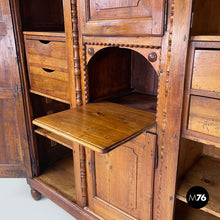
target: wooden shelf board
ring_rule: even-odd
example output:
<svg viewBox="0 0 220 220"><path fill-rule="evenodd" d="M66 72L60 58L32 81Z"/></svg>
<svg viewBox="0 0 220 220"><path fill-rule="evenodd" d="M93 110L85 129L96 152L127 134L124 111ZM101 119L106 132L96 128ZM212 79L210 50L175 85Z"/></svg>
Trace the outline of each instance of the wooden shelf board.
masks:
<svg viewBox="0 0 220 220"><path fill-rule="evenodd" d="M182 130L181 136L184 138L192 140L198 142L203 143L209 145L214 145L216 147L220 148L220 138L205 134L195 131L189 130Z"/></svg>
<svg viewBox="0 0 220 220"><path fill-rule="evenodd" d="M70 104L70 101L68 100L66 100L59 98L49 95L46 94L38 91L36 91L32 89L30 89L30 92L34 94L49 98L54 100L68 104Z"/></svg>
<svg viewBox="0 0 220 220"><path fill-rule="evenodd" d="M126 106L138 109L152 112L156 112L157 102L157 97L153 95L149 95L143 94L136 92L131 92L129 93L124 95L120 97L117 97L109 100L115 103L121 104Z"/></svg>
<svg viewBox="0 0 220 220"><path fill-rule="evenodd" d="M148 112L131 108L117 104L108 102L102 102L100 103L92 103L79 107L39 118L35 119L32 124L34 124L67 139L83 145L93 150L101 153L105 153L126 142L144 132L155 123L156 117L156 113Z"/></svg>
<svg viewBox="0 0 220 220"><path fill-rule="evenodd" d="M197 36L193 36L191 37L191 41L200 41L215 42L220 42L220 36L218 35L199 35Z"/></svg>
<svg viewBox="0 0 220 220"><path fill-rule="evenodd" d="M207 205L200 210L204 211L220 218L220 177L219 173L220 167L220 160L210 157L204 156L199 159L196 163L186 174L180 186L178 187L177 192L177 199L182 200L180 201L186 202L186 195L189 189L194 186L201 186L205 188L208 192L209 194L209 201Z"/></svg>
<svg viewBox="0 0 220 220"><path fill-rule="evenodd" d="M194 95L201 96L205 97L214 98L220 99L220 93L216 92L206 91L204 90L190 89L190 93Z"/></svg>
<svg viewBox="0 0 220 220"><path fill-rule="evenodd" d="M41 135L56 142L65 146L71 149L73 149L73 142L60 136L46 130L42 128L38 128L34 130L35 132L36 133Z"/></svg>
<svg viewBox="0 0 220 220"><path fill-rule="evenodd" d="M57 162L57 163L48 168L43 174L36 178L52 188L57 192L62 195L69 200L73 202L76 202L76 195L74 177L74 173L73 160L72 156L71 156Z"/></svg>
<svg viewBox="0 0 220 220"><path fill-rule="evenodd" d="M23 34L26 35L42 36L46 36L59 37L64 37L65 39L65 32L43 32L29 31L24 31Z"/></svg>

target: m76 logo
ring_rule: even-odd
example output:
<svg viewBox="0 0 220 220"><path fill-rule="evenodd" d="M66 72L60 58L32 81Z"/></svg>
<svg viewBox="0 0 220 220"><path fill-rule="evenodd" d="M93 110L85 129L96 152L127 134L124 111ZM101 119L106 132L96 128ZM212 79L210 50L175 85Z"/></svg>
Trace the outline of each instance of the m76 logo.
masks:
<svg viewBox="0 0 220 220"><path fill-rule="evenodd" d="M206 201L207 199L206 195L204 194L197 194L191 195L190 193L188 200L191 201Z"/></svg>
<svg viewBox="0 0 220 220"><path fill-rule="evenodd" d="M193 186L195 187L190 188L188 192L187 191L186 199L189 205L193 208L194 208L198 209L203 207L206 206L209 200L209 195L206 189L202 187L198 186Z"/></svg>

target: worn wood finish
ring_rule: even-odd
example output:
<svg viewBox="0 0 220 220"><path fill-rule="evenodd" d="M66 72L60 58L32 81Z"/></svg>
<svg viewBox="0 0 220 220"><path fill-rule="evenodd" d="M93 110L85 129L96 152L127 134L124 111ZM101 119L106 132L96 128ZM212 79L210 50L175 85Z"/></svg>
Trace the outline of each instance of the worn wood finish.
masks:
<svg viewBox="0 0 220 220"><path fill-rule="evenodd" d="M219 198L220 198L219 194L220 190L219 178L220 160L218 159L213 158L209 157L202 157L186 174L183 181L179 187L177 189L177 198L182 201L186 203L186 199L185 197L187 192L191 187L199 185L200 186L204 187L209 193L209 201L207 205L201 209L217 217L220 217L220 204L219 206L220 201Z"/></svg>
<svg viewBox="0 0 220 220"><path fill-rule="evenodd" d="M176 203L175 218L173 219L178 220L193 220L197 219L202 220L219 220L219 218L208 213L204 211L192 208L187 204L184 203L180 201L177 201Z"/></svg>
<svg viewBox="0 0 220 220"><path fill-rule="evenodd" d="M136 92L131 92L124 95L117 97L108 99L112 102L116 103L133 108L152 112L156 112L156 107L157 97L153 95L148 95Z"/></svg>
<svg viewBox="0 0 220 220"><path fill-rule="evenodd" d="M179 156L178 164L177 181L177 186L182 183L182 179L187 171L190 170L194 163L200 158L203 153L203 150L204 144L190 140L182 138L181 139L180 143Z"/></svg>
<svg viewBox="0 0 220 220"><path fill-rule="evenodd" d="M76 200L76 195L74 181L74 176L73 161L72 157L69 157L62 160L57 162L57 163L50 167L38 177L36 178L39 180L43 182L47 185L51 187L55 190L60 193L69 200L75 202Z"/></svg>
<svg viewBox="0 0 220 220"><path fill-rule="evenodd" d="M79 206L83 207L87 206L88 201L87 190L86 170L85 151L84 147L79 144L75 142L73 142L73 153L74 163L75 181L76 198L76 202Z"/></svg>
<svg viewBox="0 0 220 220"><path fill-rule="evenodd" d="M220 26L219 22L220 18L219 10L220 6L220 2L217 0L213 0L209 1L205 0L194 0L193 3L193 10L194 14L192 30L192 35L219 35L220 33Z"/></svg>
<svg viewBox="0 0 220 220"><path fill-rule="evenodd" d="M155 123L155 114L153 113L135 109L112 103L92 103L84 106L39 118L36 119L32 122L36 125L52 132L70 140L75 141L96 151L103 153L113 149L123 143L127 141L136 136L145 130L150 126Z"/></svg>
<svg viewBox="0 0 220 220"><path fill-rule="evenodd" d="M154 162L156 141L156 136L154 135L145 133L140 135L136 138L124 144L107 154L100 154L87 149L86 148L87 168L88 196L89 201L88 208L105 219L152 219L152 207L153 185Z"/></svg>
<svg viewBox="0 0 220 220"><path fill-rule="evenodd" d="M106 0L105 1L89 0L84 1L79 1L79 5L81 21L82 33L86 35L118 35L116 36L125 35L157 35L161 36L163 33L164 9L164 1L162 0L156 2L147 0L135 1L114 1L114 2Z"/></svg>
<svg viewBox="0 0 220 220"><path fill-rule="evenodd" d="M193 36L191 37L191 41L206 42L219 42L220 40L220 36L216 35L199 35L197 36Z"/></svg>
<svg viewBox="0 0 220 220"><path fill-rule="evenodd" d="M217 137L220 137L220 116L219 112L220 106L220 101L217 99L206 98L206 97L191 96L191 100L190 104L189 115L188 129L191 130L196 131L210 135Z"/></svg>
<svg viewBox="0 0 220 220"><path fill-rule="evenodd" d="M23 99L21 88L20 73L19 64L17 60L18 55L16 50L15 33L13 27L13 23L9 1L4 0L0 2L0 46L1 50L0 59L0 121L1 119L0 128L1 139L0 146L0 177L25 177L26 175L31 173L30 166L27 137L27 132L25 122Z"/></svg>
<svg viewBox="0 0 220 220"><path fill-rule="evenodd" d="M62 1L60 0L38 0L38 1L37 5L34 0L24 1L26 0L19 0L23 29L25 30L32 31L64 31L64 22Z"/></svg>
<svg viewBox="0 0 220 220"><path fill-rule="evenodd" d="M48 68L48 69L64 71L68 72L67 57L66 45L65 42L58 42L50 40L50 41L42 39L42 38L38 40L29 40L25 38L25 43L26 53L28 64L28 66L33 65L44 68Z"/></svg>
<svg viewBox="0 0 220 220"><path fill-rule="evenodd" d="M192 0L188 0L186 1L168 1L168 30L164 38L161 57L161 70L159 80L159 89L157 113L157 123L158 145L158 168L155 173L154 204L154 220L171 219L173 218L173 214L175 193L175 188L177 167L180 136L181 115L182 111L182 104L184 85L184 76L186 64L186 59L188 50L189 32L191 17Z"/></svg>
<svg viewBox="0 0 220 220"><path fill-rule="evenodd" d="M62 72L60 71L47 69L34 66L29 66L29 73L30 89L37 92L48 95L52 97L59 98L60 100L64 99L66 101L64 102L69 102L70 97L69 86L69 74L66 72Z"/></svg>
<svg viewBox="0 0 220 220"><path fill-rule="evenodd" d="M41 135L54 141L67 147L71 149L73 149L72 145L74 144L70 141L55 134L46 130L41 128L38 128L34 130L34 132Z"/></svg>
<svg viewBox="0 0 220 220"><path fill-rule="evenodd" d="M204 90L214 92L220 92L220 49L219 51L213 50L205 50L197 49L196 51L195 49L194 62L193 68L192 87L193 89ZM207 61L207 56L208 58L208 64Z"/></svg>
<svg viewBox="0 0 220 220"><path fill-rule="evenodd" d="M201 125L202 121L200 121L200 125L197 124L197 129L195 124L192 125L196 131L190 130L188 125L189 119L190 103L192 102L191 97L196 100L200 99L205 100L207 104L209 102L215 103L210 113L206 111L207 118L207 122L203 121L204 123L208 123L214 116L213 113L219 111L215 108L218 106L218 99L220 98L219 94L218 77L219 76L214 73L219 70L215 68L218 64L218 62L212 63L214 59L216 61L218 58L218 53L220 46L219 42L204 42L200 36L201 41L195 41L191 43L189 52L188 61L185 90L184 104L183 115L183 122L182 126L183 132L183 136L189 138L193 140L197 140L204 143L211 144L218 146L220 145L220 140L218 135L210 136L211 133L206 128L211 126L209 125L203 128L201 128L202 124ZM199 59L196 65L200 70L202 74L201 74L194 68L195 64L194 63L196 51L199 51L200 56L202 51L202 57L206 52L211 53L211 55L216 54L212 57L213 59L208 60L206 67L204 66L204 62ZM201 88L205 90L196 89L192 89L194 75L195 69L197 73L196 78L198 88L203 87ZM203 112L207 109L207 106L204 106L204 103L198 103L200 104L196 107L197 115L200 111L199 106L201 107ZM199 128L203 130L206 129L206 131L197 132ZM216 78L214 82L212 77L207 77L211 75ZM193 107L195 111L195 104L194 103ZM204 74L204 68L207 71ZM214 120L218 120L218 116ZM209 62L213 65L208 65ZM200 79L202 75L203 80ZM211 67L207 69L207 66ZM208 86L205 88L205 84ZM212 85L210 84L212 80Z"/></svg>

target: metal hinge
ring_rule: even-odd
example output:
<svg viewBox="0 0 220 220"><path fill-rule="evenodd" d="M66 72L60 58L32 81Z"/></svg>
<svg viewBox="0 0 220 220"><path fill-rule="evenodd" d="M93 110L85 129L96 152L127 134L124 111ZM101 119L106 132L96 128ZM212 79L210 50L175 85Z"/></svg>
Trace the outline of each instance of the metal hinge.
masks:
<svg viewBox="0 0 220 220"><path fill-rule="evenodd" d="M192 29L193 28L194 16L194 12L192 12L191 17L191 21L190 28Z"/></svg>
<svg viewBox="0 0 220 220"><path fill-rule="evenodd" d="M168 10L168 0L166 0L165 3L165 7L164 20L164 30L167 30L167 24Z"/></svg>
<svg viewBox="0 0 220 220"><path fill-rule="evenodd" d="M157 139L159 138L156 137L155 151L155 169L159 168L158 167L158 146Z"/></svg>

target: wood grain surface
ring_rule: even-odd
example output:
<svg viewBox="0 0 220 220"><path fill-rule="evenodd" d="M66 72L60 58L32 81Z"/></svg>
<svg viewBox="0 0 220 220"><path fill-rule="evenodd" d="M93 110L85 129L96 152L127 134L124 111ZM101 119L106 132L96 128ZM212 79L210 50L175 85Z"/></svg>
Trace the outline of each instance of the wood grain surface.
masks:
<svg viewBox="0 0 220 220"><path fill-rule="evenodd" d="M62 112L50 115L35 119L32 123L36 125L52 132L68 139L79 143L94 150L102 153L107 152L116 147L145 131L148 127L152 126L155 122L155 113L148 112L134 109L117 104L105 102L101 103L91 103L85 106L74 109L67 110Z"/></svg>

